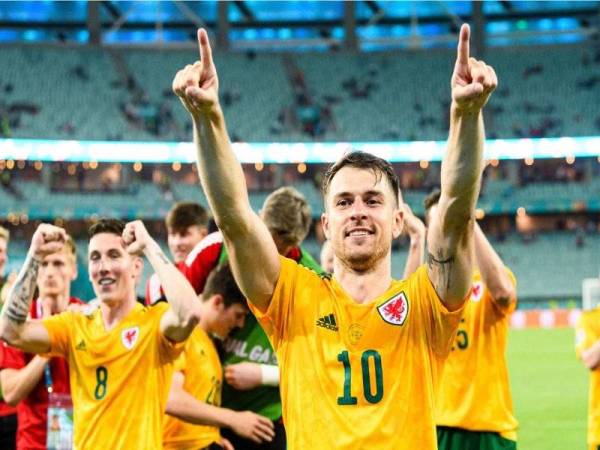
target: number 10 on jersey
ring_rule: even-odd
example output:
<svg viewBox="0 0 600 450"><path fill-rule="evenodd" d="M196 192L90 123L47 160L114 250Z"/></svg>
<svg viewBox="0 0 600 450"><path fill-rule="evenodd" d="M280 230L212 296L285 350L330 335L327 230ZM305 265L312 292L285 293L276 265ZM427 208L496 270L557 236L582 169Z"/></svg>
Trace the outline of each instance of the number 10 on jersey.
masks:
<svg viewBox="0 0 600 450"><path fill-rule="evenodd" d="M363 395L366 401L373 404L380 402L384 395L383 380L383 371L381 359L381 355L375 350L367 350L362 353L361 360ZM337 405L357 405L357 397L353 396L351 391L352 385L352 369L348 351L344 350L338 354L337 358L343 365L344 371L343 396L337 398ZM375 392L373 392L371 378L373 374L375 378ZM374 369L371 373L371 359L373 362Z"/></svg>

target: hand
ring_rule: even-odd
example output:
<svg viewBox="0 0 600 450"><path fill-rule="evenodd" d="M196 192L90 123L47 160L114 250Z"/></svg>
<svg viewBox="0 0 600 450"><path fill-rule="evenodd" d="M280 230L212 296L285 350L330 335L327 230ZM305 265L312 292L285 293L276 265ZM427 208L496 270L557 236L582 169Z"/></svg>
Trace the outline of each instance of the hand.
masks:
<svg viewBox="0 0 600 450"><path fill-rule="evenodd" d="M409 205L403 202L402 206L404 222L405 230L408 235L411 239L418 238L425 238L426 229L424 224L412 211Z"/></svg>
<svg viewBox="0 0 600 450"><path fill-rule="evenodd" d="M267 442L271 442L275 435L273 423L267 418L249 411L242 412L235 412L232 423L230 423L230 428L239 436L253 441L257 443Z"/></svg>
<svg viewBox="0 0 600 450"><path fill-rule="evenodd" d="M200 61L196 61L193 65L188 65L177 73L172 84L172 90L180 99L183 105L195 120L196 119L207 114L211 113L218 104L218 79L217 72L212 57L212 52L206 30L200 28L197 33L200 55Z"/></svg>
<svg viewBox="0 0 600 450"><path fill-rule="evenodd" d="M223 450L235 450L234 446L232 445L230 441L225 438L221 437L221 441L220 444L223 448Z"/></svg>
<svg viewBox="0 0 600 450"><path fill-rule="evenodd" d="M262 372L260 366L260 364L247 362L240 363L229 365L225 367L224 374L227 383L236 389L241 390L248 390L256 388L262 384Z"/></svg>
<svg viewBox="0 0 600 450"><path fill-rule="evenodd" d="M155 241L151 238L142 221L136 220L126 224L122 236L124 242L128 253L134 255L139 255L145 251L147 247L153 244L156 245Z"/></svg>
<svg viewBox="0 0 600 450"><path fill-rule="evenodd" d="M467 24L463 24L460 30L457 57L451 81L453 108L459 112L478 112L484 107L487 102L489 97L497 86L498 82L494 69L483 62L469 57L470 49L469 50L470 29Z"/></svg>
<svg viewBox="0 0 600 450"><path fill-rule="evenodd" d="M30 248L30 254L36 259L41 261L45 256L62 250L63 246L67 239L66 231L62 228L49 224L40 224L33 235Z"/></svg>

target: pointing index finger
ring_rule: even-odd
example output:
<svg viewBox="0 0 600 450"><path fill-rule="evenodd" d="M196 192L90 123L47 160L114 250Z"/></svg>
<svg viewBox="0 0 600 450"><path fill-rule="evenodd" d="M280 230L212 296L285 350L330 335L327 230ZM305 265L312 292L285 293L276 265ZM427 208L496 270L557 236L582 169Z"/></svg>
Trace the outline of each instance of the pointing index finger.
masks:
<svg viewBox="0 0 600 450"><path fill-rule="evenodd" d="M463 24L460 29L458 46L457 53L457 62L462 65L467 65L469 61L470 51L469 47L470 33L470 28L468 24Z"/></svg>
<svg viewBox="0 0 600 450"><path fill-rule="evenodd" d="M200 55L200 59L203 64L206 63L210 66L212 63L212 52L209 41L207 31L203 28L199 28L197 35L198 40Z"/></svg>

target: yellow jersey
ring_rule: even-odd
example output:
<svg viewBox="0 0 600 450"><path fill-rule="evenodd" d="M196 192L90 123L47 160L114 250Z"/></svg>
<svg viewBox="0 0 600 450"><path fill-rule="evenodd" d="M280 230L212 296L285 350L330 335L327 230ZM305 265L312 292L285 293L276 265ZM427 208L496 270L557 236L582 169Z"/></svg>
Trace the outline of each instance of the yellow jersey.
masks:
<svg viewBox="0 0 600 450"><path fill-rule="evenodd" d="M183 387L185 391L189 393L197 399L211 405L220 406L221 402L222 374L222 368L216 348L208 335L200 327L196 327L187 341L183 352L175 362L175 371L183 372L185 379ZM220 442L219 427L191 424L167 415L165 419L163 438L164 450L172 450L197 449L206 447L215 442Z"/></svg>
<svg viewBox="0 0 600 450"><path fill-rule="evenodd" d="M587 440L590 447L596 449L600 444L600 368L590 371L588 410L588 435ZM578 358L581 358L581 352L589 348L600 339L600 307L593 310L583 312L576 326L576 353Z"/></svg>
<svg viewBox="0 0 600 450"><path fill-rule="evenodd" d="M423 266L406 280L392 282L385 293L368 304L357 304L332 277L318 275L289 259L281 257L281 272L268 308L264 311L249 305L265 330L276 352L281 373L280 388L289 450L374 450L428 450L437 448L434 417L435 393L443 362L448 355L462 311L449 312L440 301Z"/></svg>
<svg viewBox="0 0 600 450"><path fill-rule="evenodd" d="M111 330L106 332L100 309L96 308L85 313L65 312L43 320L49 335L52 355L63 357L68 360L74 417L74 449L85 450L109 449L115 450L145 449L144 450L162 449L162 437L163 417L172 378L174 360L183 348L183 344L174 344L161 333L159 326L161 318L168 308L168 304L162 303L152 307L145 307L137 303L134 309Z"/></svg>
<svg viewBox="0 0 600 450"><path fill-rule="evenodd" d="M469 305L465 309L449 356L444 366L436 410L436 423L441 426L454 427L474 431L485 431L496 432L506 439L517 440L516 431L518 424L514 416L506 358L507 338L510 315L516 307L515 300L505 307L497 305L483 281L479 272L475 270ZM514 275L507 269L512 281L516 286Z"/></svg>

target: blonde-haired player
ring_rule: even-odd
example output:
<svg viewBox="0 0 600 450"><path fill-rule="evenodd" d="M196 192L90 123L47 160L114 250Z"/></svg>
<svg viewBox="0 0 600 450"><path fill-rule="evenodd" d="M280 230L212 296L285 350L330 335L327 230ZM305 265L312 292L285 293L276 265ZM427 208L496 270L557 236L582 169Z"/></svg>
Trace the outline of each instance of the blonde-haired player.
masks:
<svg viewBox="0 0 600 450"><path fill-rule="evenodd" d="M323 181L326 211L322 217L323 227L335 250L333 278L319 275L280 255L267 227L251 209L241 166L232 151L218 97L218 79L205 29L198 32L201 61L180 70L173 81L173 88L192 117L200 178L218 226L223 233L234 275L274 347L279 362L283 411L290 450L318 449L359 450L364 449L427 450L436 448L433 408L437 379L451 343L470 285L473 214L480 181L484 137L482 110L497 82L493 69L469 57L469 28L462 26L452 84L451 124L448 151L442 167L443 192L438 215L429 234L429 266L422 266L409 280L396 281L391 278L391 241L401 233L402 217L398 201L398 180L389 163L365 152L351 152L332 167Z"/></svg>
<svg viewBox="0 0 600 450"><path fill-rule="evenodd" d="M49 447L53 441L47 434L49 410L57 405L53 398L57 393L66 405L70 394L69 369L67 361L62 358L49 358L39 355L28 354L8 345L2 345L0 349L0 380L3 386L5 399L9 404L18 406L17 450L37 449ZM81 307L82 301L71 296L71 283L77 276L76 245L69 235L60 251L45 256L41 262L36 282L39 296L31 303L30 315L31 319L40 319L66 311L74 307ZM68 433L65 439L69 439Z"/></svg>
<svg viewBox="0 0 600 450"><path fill-rule="evenodd" d="M40 264L45 255L58 251L64 244L66 237L64 229L47 224L40 225L33 236L28 255L0 318L0 337L10 344L27 352L61 356L68 360L74 416L73 448L124 450L135 448L150 450L162 448L162 421L173 370L173 362L183 347L178 343L187 339L197 322L197 299L191 285L167 258L139 220L125 224L116 220L104 219L91 226L88 250L88 272L100 305L85 312L65 312L40 321L30 321L27 317ZM169 302L148 309L136 302L135 283L143 264L139 253L146 255L160 279Z"/></svg>

